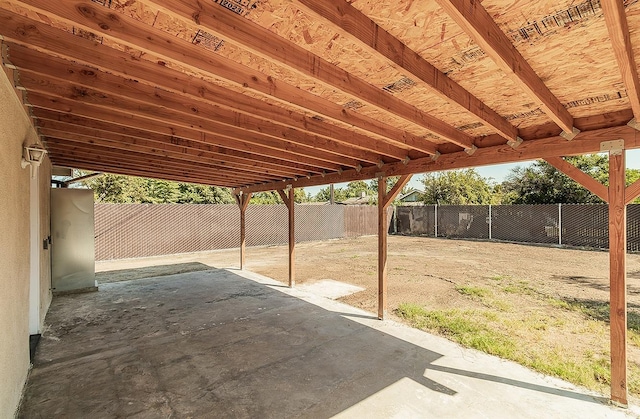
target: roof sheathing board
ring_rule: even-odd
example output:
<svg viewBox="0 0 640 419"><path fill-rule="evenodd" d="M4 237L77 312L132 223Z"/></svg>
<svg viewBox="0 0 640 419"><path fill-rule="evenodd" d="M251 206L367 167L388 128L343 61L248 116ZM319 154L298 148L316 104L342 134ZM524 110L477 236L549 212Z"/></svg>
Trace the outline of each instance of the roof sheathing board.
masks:
<svg viewBox="0 0 640 419"><path fill-rule="evenodd" d="M423 111L456 127L463 127L468 134L477 136L492 133L491 129L482 125L477 118L449 100L437 95L423 82L388 60L355 38L324 20L308 13L299 7L298 3L280 0L271 0L262 4L246 18L293 42L318 56L379 88L385 90L402 100L415 106ZM356 108L360 112L369 113L377 118L389 118L388 114L379 112L361 102Z"/></svg>
<svg viewBox="0 0 640 419"><path fill-rule="evenodd" d="M338 90L331 86L327 86L308 76L299 73L250 52L223 39L217 38L212 42L202 42L202 39L212 38L211 35L198 29L192 22L177 20L159 11L152 20L151 14L144 12L145 5L140 2L121 2L117 0L112 2L110 7L116 9L125 9L127 14L137 19L142 15L142 21L166 32L207 49L207 53L216 54L232 60L260 73L289 84L334 103L346 105L350 109L377 120L407 131L415 135L435 139L424 128L406 121L391 114L369 106L361 107L348 106L354 103L353 97ZM196 73L186 70L187 75ZM226 85L225 81L216 84ZM133 12L129 10L130 6L134 8ZM265 98L260 95L255 97ZM212 43L215 47L211 48Z"/></svg>
<svg viewBox="0 0 640 419"><path fill-rule="evenodd" d="M571 113L575 117L581 117L626 109L630 106L611 45L602 9L599 0L573 1L558 2L554 1L518 2L504 9L505 1L487 0L483 4L511 41L549 88Z"/></svg>
<svg viewBox="0 0 640 419"><path fill-rule="evenodd" d="M538 120L532 124L542 124L550 120L541 112L535 112L537 106L531 104L530 98L524 94L470 38L433 0L410 0L397 2L355 1L351 4L360 10L384 29L400 40L430 63L473 94L491 108L517 126L533 118Z"/></svg>

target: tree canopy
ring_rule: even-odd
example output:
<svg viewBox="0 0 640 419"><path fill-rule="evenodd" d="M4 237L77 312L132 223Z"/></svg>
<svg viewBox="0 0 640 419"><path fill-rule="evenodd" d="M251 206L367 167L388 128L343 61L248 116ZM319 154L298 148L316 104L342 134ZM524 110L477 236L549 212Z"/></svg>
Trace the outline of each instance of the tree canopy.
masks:
<svg viewBox="0 0 640 419"><path fill-rule="evenodd" d="M104 174L82 182L85 187L93 189L96 202L109 203L175 203L206 204L230 204L236 202L230 189L212 186L152 179L110 174ZM283 203L278 193L274 191L252 194L251 204L274 204ZM295 203L308 202L310 198L301 187L295 190Z"/></svg>
<svg viewBox="0 0 640 419"><path fill-rule="evenodd" d="M536 204L575 203L602 203L602 200L543 160L539 160L527 167L518 167L512 170L509 175L502 184L503 195L503 202L509 204ZM609 161L606 155L595 154L591 155L567 157L566 160L605 185L608 185L608 179ZM640 177L640 170L634 169L626 169L626 180L627 186Z"/></svg>
<svg viewBox="0 0 640 419"><path fill-rule="evenodd" d="M109 174L104 174L87 180L81 183L86 187L93 189L96 202L109 203L184 203L207 204L226 204L235 202L230 190L226 188L143 178Z"/></svg>
<svg viewBox="0 0 640 419"><path fill-rule="evenodd" d="M425 174L421 180L425 190L421 200L426 204L454 205L483 204L542 204L565 203L602 203L599 198L543 160L538 160L530 165L517 167L510 172L503 183L496 184L473 169L458 170ZM230 189L211 186L108 174L104 174L82 182L83 186L93 189L96 202L115 203L166 203L229 204L235 202ZM604 184L608 185L608 156L599 154L567 157L566 160ZM340 202L352 197L368 196L370 205L377 202L378 179L367 181L352 181L342 188L334 188L335 201ZM295 188L295 203L314 201L329 202L329 187L322 188L313 198L301 188ZM281 204L282 200L276 191L253 193L251 204ZM640 170L627 168L626 175L627 186L640 178ZM397 177L389 177L387 181L387 191L396 183ZM409 191L406 185L402 192ZM633 202L640 203L640 197Z"/></svg>
<svg viewBox="0 0 640 419"><path fill-rule="evenodd" d="M422 180L424 186L423 203L428 204L451 205L491 204L493 197L493 188L488 179L484 178L473 169L467 169L425 174Z"/></svg>

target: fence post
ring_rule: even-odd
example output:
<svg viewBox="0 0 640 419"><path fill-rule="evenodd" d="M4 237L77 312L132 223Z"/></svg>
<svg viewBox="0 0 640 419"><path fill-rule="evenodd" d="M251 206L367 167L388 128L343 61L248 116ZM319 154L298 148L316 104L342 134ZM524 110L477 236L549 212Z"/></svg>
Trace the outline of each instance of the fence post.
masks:
<svg viewBox="0 0 640 419"><path fill-rule="evenodd" d="M558 231L558 237L559 245L562 245L562 205L560 202L558 205Z"/></svg>
<svg viewBox="0 0 640 419"><path fill-rule="evenodd" d="M491 204L489 204L488 209L488 216L489 234L489 240L492 240L492 208Z"/></svg>
<svg viewBox="0 0 640 419"><path fill-rule="evenodd" d="M437 239L438 235L438 209L437 211L438 206L436 203L434 206L434 228L435 236Z"/></svg>

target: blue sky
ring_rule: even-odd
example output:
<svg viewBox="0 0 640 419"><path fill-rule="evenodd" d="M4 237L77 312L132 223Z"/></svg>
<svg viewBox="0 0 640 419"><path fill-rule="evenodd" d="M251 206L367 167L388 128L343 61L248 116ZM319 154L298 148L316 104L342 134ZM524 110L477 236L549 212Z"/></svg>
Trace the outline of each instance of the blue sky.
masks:
<svg viewBox="0 0 640 419"><path fill-rule="evenodd" d="M502 182L512 169L518 166L526 166L532 163L532 161L477 167L476 170L480 175L486 178L491 178L494 182L498 183ZM627 168L640 169L640 149L626 151L626 162ZM408 186L410 186L422 189L421 179L422 175L418 174L413 176ZM313 196L321 189L327 185L319 186L304 188L305 192L309 193ZM336 184L336 187L342 187L346 186L346 183L342 184Z"/></svg>

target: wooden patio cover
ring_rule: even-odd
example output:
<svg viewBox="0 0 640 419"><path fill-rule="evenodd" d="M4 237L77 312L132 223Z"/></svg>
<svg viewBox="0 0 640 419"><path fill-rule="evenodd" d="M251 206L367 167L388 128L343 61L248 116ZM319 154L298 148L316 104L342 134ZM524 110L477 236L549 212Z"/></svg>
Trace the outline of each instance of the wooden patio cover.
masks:
<svg viewBox="0 0 640 419"><path fill-rule="evenodd" d="M243 217L251 192L278 190L290 209L291 258L293 263L293 204L291 188L402 175L394 189L379 192L380 215L411 174L543 158L610 203L611 259L612 401L627 404L626 359L625 205L640 194L640 182L624 188L624 149L640 148L640 86L635 58L640 48L640 3L636 0L539 0L403 0L392 2L357 0L0 0L0 35L4 68L9 75L55 165L235 188ZM610 186L606 188L561 158L565 156L603 151L611 153ZM386 286L386 230L380 222L380 318L384 313Z"/></svg>

